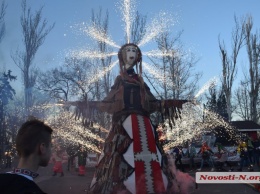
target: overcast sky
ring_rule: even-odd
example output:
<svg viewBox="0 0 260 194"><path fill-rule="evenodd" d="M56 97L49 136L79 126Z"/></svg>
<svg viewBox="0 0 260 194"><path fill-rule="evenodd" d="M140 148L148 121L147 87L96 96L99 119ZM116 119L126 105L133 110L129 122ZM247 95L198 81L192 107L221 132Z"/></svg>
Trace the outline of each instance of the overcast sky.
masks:
<svg viewBox="0 0 260 194"><path fill-rule="evenodd" d="M256 0L239 1L237 0L143 0L137 0L136 9L143 15L147 15L148 20L147 24L158 15L159 11L165 11L169 17L173 18L175 22L171 30L173 34L181 30L185 30L181 38L186 49L194 53L200 60L196 66L196 71L203 71L203 77L200 83L200 87L206 82L212 78L221 74L221 61L218 44L218 35L226 44L227 50L230 51L231 32L234 25L234 15L239 17L251 14L253 18L255 30L260 30L260 14L259 9L260 5L260 1ZM55 27L46 38L45 42L40 48L35 57L34 64L49 69L58 65L62 65L65 56L68 50L75 50L85 48L91 45L91 41L87 36L83 36L77 28L77 24L86 23L90 22L91 12L92 8L97 12L100 6L104 11L108 9L110 18L109 23L109 33L113 41L120 45L124 44L124 29L120 11L116 4L121 0L27 0L28 4L33 10L37 10L43 5L43 18L47 19L50 25L55 22ZM11 50L15 51L18 47L23 48L20 22L21 8L21 0L6 0L7 6L5 19L6 25L6 34L3 40L0 44L0 68L11 69L18 77L18 83L21 79L21 74L19 70L15 65L10 56ZM238 63L239 72L237 80L242 79L242 70L248 63L245 48L241 53ZM152 50L151 43L141 48L144 51Z"/></svg>

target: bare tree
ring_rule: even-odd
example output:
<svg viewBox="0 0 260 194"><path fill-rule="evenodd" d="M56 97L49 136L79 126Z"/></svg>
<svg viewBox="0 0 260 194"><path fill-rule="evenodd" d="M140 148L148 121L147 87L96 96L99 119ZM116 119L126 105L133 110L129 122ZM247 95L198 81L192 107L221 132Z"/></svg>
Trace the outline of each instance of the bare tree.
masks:
<svg viewBox="0 0 260 194"><path fill-rule="evenodd" d="M5 22L4 18L6 13L7 4L6 6L5 1L2 1L2 3L0 9L0 42L1 42L5 34Z"/></svg>
<svg viewBox="0 0 260 194"><path fill-rule="evenodd" d="M260 35L258 32L254 33L252 31L253 25L253 21L251 16L247 16L247 20L245 25L246 31L246 43L249 62L249 77L250 89L249 93L250 99L250 112L251 120L255 122L257 122L259 118L258 117L257 103L259 98L259 88L260 84L259 73L260 51Z"/></svg>
<svg viewBox="0 0 260 194"><path fill-rule="evenodd" d="M146 16L142 16L137 10L134 21L133 22L131 28L132 26L131 31L131 35L132 43L136 44L137 46L143 38L146 32L146 22L147 18Z"/></svg>
<svg viewBox="0 0 260 194"><path fill-rule="evenodd" d="M226 51L224 40L221 44L219 37L219 47L222 60L222 77L221 82L222 80L222 85L226 98L227 102L227 106L228 120L230 121L232 118L232 107L231 103L232 93L232 89L235 78L237 74L237 59L239 52L241 49L243 45L245 38L245 31L244 26L245 20L243 17L240 24L236 16L234 16L235 24L235 26L232 31L232 53L230 57L228 56L227 49Z"/></svg>
<svg viewBox="0 0 260 194"><path fill-rule="evenodd" d="M86 59L66 58L64 65L58 68L55 68L48 71L40 74L37 80L36 88L44 92L50 96L52 100L51 102L62 101L66 102L69 101L73 101L76 99L84 103L76 106L73 110L76 119L82 118L82 124L84 127L88 127L91 125L89 117L86 119L81 115L89 113L87 107L88 101L94 100L96 94L95 87L95 83L93 83L93 76L91 76L95 69L95 66ZM61 108L58 112L58 117L67 112L69 115L71 109L67 106L61 107ZM55 117L50 119L52 120L56 118Z"/></svg>
<svg viewBox="0 0 260 194"><path fill-rule="evenodd" d="M68 80L62 77L63 73L62 74L63 69L61 68L56 68L49 71L42 73L39 74L36 85L36 88L46 93L53 99L65 101L67 101L69 100L69 96L70 86L69 80Z"/></svg>
<svg viewBox="0 0 260 194"><path fill-rule="evenodd" d="M16 65L21 69L23 77L24 90L25 98L25 107L27 114L29 114L29 110L32 105L32 89L35 84L36 79L37 75L37 68L33 67L33 63L32 63L39 48L44 42L46 37L53 28L54 24L48 27L47 26L48 23L46 19L42 19L42 14L43 6L33 14L31 11L31 8L27 8L26 0L22 0L22 14L20 19L22 28L23 36L23 42L25 47L25 51L19 51L17 48L17 51L11 55L12 58Z"/></svg>
<svg viewBox="0 0 260 194"><path fill-rule="evenodd" d="M74 58L66 58L64 66L50 70L46 72L40 74L37 80L36 88L42 91L47 92L49 96L53 99L57 100L68 101L77 98L81 98L81 100L93 100L95 95L94 88L94 83L90 83L92 78L88 73L94 70L94 66L86 60L82 60ZM88 69L88 71L85 70Z"/></svg>
<svg viewBox="0 0 260 194"><path fill-rule="evenodd" d="M161 57L158 62L151 58L152 64L157 71L161 78L161 82L157 82L157 83L153 81L154 88L161 89L157 92L163 99L172 98L181 98L190 99L194 97L197 86L198 81L202 74L198 73L193 74L192 72L194 67L197 62L196 57L191 53L185 53L182 48L182 47L179 43L182 32L179 32L177 36L173 39L171 39L169 32L165 32L160 35L156 40L159 49L162 54L166 54ZM151 76L148 80L152 80ZM171 53L171 55L168 54Z"/></svg>
<svg viewBox="0 0 260 194"><path fill-rule="evenodd" d="M92 10L92 17L91 15L92 25L94 26L104 33L107 37L108 32L109 18L109 13L107 10L103 19L102 14L102 9L101 7L97 13L96 14L94 10ZM110 89L111 85L111 72L108 72L103 75L102 82L101 84L101 80L100 80L96 82L96 87L97 95L96 93L97 100L102 100L100 99L104 97L104 95L107 95ZM100 59L102 60L97 60L95 61L95 65L96 67L100 67L104 71L108 68L111 63L111 61L112 57L110 56L108 57L104 57ZM97 41L97 50L101 53L105 55L106 53L111 52L111 50L108 46L106 42L102 41Z"/></svg>
<svg viewBox="0 0 260 194"><path fill-rule="evenodd" d="M250 112L250 105L249 88L249 81L241 81L239 88L235 90L235 98L237 102L237 105L235 110L236 114L242 118L244 120L249 120L251 119Z"/></svg>
<svg viewBox="0 0 260 194"><path fill-rule="evenodd" d="M101 79L99 79L94 82L94 87L92 91L91 89L92 95L96 101L97 100L101 100L106 96L107 96L110 90L112 83L112 72L110 71L106 71L109 67L111 64L112 57L111 56L107 56L102 58L94 61L93 64L95 67L92 72L93 75L98 74L102 71L106 72ZM92 25L99 29L107 38L108 36L109 17L109 13L110 12L106 11L104 17L102 13L103 12L101 7L98 12L93 11L92 9L91 22L92 20ZM96 120L99 121L100 125L106 128L109 128L110 122L110 120L106 113L101 112L97 112L96 116ZM112 50L109 46L105 41L97 41L96 44L98 52L101 53L105 55L108 53L112 52Z"/></svg>

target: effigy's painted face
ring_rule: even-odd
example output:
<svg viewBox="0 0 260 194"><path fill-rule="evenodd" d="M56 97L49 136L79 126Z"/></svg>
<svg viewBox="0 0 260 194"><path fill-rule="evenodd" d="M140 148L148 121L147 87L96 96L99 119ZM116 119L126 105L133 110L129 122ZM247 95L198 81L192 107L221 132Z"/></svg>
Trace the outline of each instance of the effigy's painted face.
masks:
<svg viewBox="0 0 260 194"><path fill-rule="evenodd" d="M135 46L129 45L131 46L127 46L125 47L126 59L125 63L126 69L128 69L134 65L137 59L137 48Z"/></svg>

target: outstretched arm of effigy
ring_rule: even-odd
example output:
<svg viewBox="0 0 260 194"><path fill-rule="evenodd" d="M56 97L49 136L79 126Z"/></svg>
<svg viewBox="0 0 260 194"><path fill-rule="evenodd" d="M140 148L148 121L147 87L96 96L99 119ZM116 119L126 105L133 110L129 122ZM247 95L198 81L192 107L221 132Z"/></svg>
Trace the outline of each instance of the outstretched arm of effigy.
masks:
<svg viewBox="0 0 260 194"><path fill-rule="evenodd" d="M161 100L162 106L162 107L169 108L174 107L180 109L181 109L183 104L191 101L185 100L180 100L172 99L168 99L166 100Z"/></svg>
<svg viewBox="0 0 260 194"><path fill-rule="evenodd" d="M67 101L59 102L65 106L73 106L77 108L81 113L86 112L92 112L93 110L97 110L101 112L106 112L112 114L118 111L120 104L123 104L119 102L115 102L109 101L103 100L105 101Z"/></svg>
<svg viewBox="0 0 260 194"><path fill-rule="evenodd" d="M182 105L185 103L190 102L187 100L181 100L170 99L166 100L154 100L150 101L149 105L150 109L150 112L164 112L168 109L172 108L177 109L182 109Z"/></svg>

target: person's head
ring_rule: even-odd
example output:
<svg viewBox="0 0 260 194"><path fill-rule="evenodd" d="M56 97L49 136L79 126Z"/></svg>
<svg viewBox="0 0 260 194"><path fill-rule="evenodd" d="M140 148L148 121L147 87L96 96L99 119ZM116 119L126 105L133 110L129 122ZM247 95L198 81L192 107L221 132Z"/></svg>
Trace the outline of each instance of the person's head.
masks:
<svg viewBox="0 0 260 194"><path fill-rule="evenodd" d="M41 121L34 119L33 120L25 121L20 128L16 137L16 149L20 158L28 158L33 154L39 157L39 166L47 166L50 158L51 156L51 140L52 128L45 124Z"/></svg>
<svg viewBox="0 0 260 194"><path fill-rule="evenodd" d="M80 148L80 152L81 150L82 152L86 150L85 149L84 146L81 146Z"/></svg>

